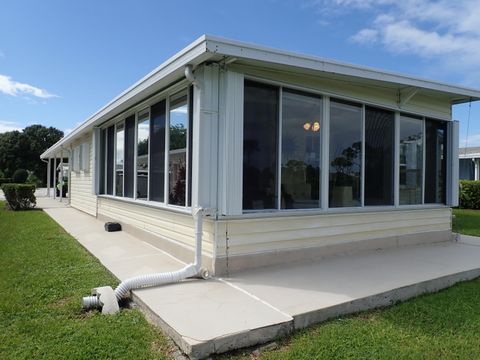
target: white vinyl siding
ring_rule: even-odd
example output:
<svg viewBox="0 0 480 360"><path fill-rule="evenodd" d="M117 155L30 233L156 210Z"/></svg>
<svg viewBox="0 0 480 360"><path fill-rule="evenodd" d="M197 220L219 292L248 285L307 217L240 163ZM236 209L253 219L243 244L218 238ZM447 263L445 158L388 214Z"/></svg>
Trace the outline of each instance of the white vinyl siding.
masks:
<svg viewBox="0 0 480 360"><path fill-rule="evenodd" d="M71 171L70 192L69 190L70 196L71 206L96 217L96 205L97 199L92 190L93 188L93 172L89 170L93 168L92 140L91 142L92 135L90 134L80 143L74 144L73 157L74 169L76 161L78 165L77 171Z"/></svg>
<svg viewBox="0 0 480 360"><path fill-rule="evenodd" d="M280 251L313 247L334 246L349 243L357 242L359 249L361 246L361 242L373 239L386 239L386 243L390 247L395 245L395 238L405 235L451 230L451 211L448 207L438 209L428 209L358 213L346 213L303 216L240 219L219 221L217 253L219 257L227 256L243 255L274 251Z"/></svg>

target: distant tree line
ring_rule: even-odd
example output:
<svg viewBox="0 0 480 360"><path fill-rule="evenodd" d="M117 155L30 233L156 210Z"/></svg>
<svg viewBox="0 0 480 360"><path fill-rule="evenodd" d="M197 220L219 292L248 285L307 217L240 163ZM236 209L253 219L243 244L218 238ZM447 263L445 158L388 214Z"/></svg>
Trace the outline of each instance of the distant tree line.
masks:
<svg viewBox="0 0 480 360"><path fill-rule="evenodd" d="M28 170L30 174L36 177L43 186L46 182L47 164L40 160L40 155L46 150L62 138L65 133L53 127L47 127L40 125L31 125L20 131L13 131L0 133L0 177L11 178L17 169L23 169Z"/></svg>

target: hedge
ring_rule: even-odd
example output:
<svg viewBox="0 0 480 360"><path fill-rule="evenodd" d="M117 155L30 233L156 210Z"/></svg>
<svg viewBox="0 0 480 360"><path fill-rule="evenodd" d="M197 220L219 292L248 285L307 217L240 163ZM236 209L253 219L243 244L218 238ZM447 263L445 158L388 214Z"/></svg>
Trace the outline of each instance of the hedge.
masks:
<svg viewBox="0 0 480 360"><path fill-rule="evenodd" d="M462 180L460 181L459 202L459 207L466 209L480 209L480 181Z"/></svg>
<svg viewBox="0 0 480 360"><path fill-rule="evenodd" d="M21 210L25 210L30 209L36 206L36 198L34 194L36 189L35 185L31 184L3 184L1 187L5 195L6 200L9 208L15 211Z"/></svg>
<svg viewBox="0 0 480 360"><path fill-rule="evenodd" d="M4 178L0 177L0 187L2 184L11 183L13 182L11 178Z"/></svg>

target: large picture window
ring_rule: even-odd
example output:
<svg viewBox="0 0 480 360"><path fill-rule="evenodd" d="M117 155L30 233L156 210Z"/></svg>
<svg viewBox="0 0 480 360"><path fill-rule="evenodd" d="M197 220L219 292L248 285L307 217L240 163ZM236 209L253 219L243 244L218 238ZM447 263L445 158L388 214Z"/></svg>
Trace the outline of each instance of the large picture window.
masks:
<svg viewBox="0 0 480 360"><path fill-rule="evenodd" d="M115 159L115 196L123 196L124 174L124 152L125 140L124 136L125 132L124 129L124 125L125 124L121 123L116 125L115 142L116 146Z"/></svg>
<svg viewBox="0 0 480 360"><path fill-rule="evenodd" d="M365 169L364 202L365 206L386 205L394 205L394 139L395 131L394 114L393 112L372 107L366 105L365 110Z"/></svg>
<svg viewBox="0 0 480 360"><path fill-rule="evenodd" d="M281 179L281 209L287 209L318 208L320 199L320 152L322 101L321 97L284 89L282 96L282 118L281 122L282 128Z"/></svg>
<svg viewBox="0 0 480 360"><path fill-rule="evenodd" d="M329 207L352 207L361 205L361 184L362 152L362 105L338 100L332 99L330 103L330 142L329 147L330 151L329 158L330 163L329 186Z"/></svg>
<svg viewBox="0 0 480 360"><path fill-rule="evenodd" d="M401 205L422 204L423 174L423 148L424 142L423 125L424 123L422 119L417 118L410 116L402 115L400 119L400 182L399 180L400 190L399 197Z"/></svg>
<svg viewBox="0 0 480 360"><path fill-rule="evenodd" d="M278 131L279 89L275 87L245 80L244 95L244 128L243 151L243 208L247 210L272 209L278 208L277 196L278 178L277 174L278 148Z"/></svg>
<svg viewBox="0 0 480 360"><path fill-rule="evenodd" d="M136 198L144 200L148 198L148 186L149 164L149 139L150 127L149 110L145 110L138 115L137 124L137 143L136 166Z"/></svg>
<svg viewBox="0 0 480 360"><path fill-rule="evenodd" d="M446 149L446 134L447 122L428 119L425 122L426 141L425 182L425 203L446 203Z"/></svg>
<svg viewBox="0 0 480 360"><path fill-rule="evenodd" d="M134 197L134 185L135 171L134 167L135 157L135 114L126 118L125 123L125 136L124 159L124 196L132 198Z"/></svg>
<svg viewBox="0 0 480 360"><path fill-rule="evenodd" d="M187 173L187 154L188 132L188 110L187 93L180 93L170 99L169 123L169 203L175 205L186 206Z"/></svg>
<svg viewBox="0 0 480 360"><path fill-rule="evenodd" d="M165 148L166 126L166 100L163 100L151 107L150 138L150 176L149 199L153 201L164 202L165 166Z"/></svg>

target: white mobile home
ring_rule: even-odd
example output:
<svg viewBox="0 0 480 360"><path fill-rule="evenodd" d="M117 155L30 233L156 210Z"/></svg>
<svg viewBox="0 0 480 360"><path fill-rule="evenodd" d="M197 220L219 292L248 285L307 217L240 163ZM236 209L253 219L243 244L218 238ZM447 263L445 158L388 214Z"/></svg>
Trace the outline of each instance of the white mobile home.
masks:
<svg viewBox="0 0 480 360"><path fill-rule="evenodd" d="M480 91L349 64L208 36L202 36L110 102L42 155L45 160L70 155L70 205L101 219L118 221L129 231L182 259L192 260L194 237L192 207L199 206L212 209L204 227L203 257L206 265L218 275L237 270L279 263L308 260L363 249L392 247L419 243L451 240L451 206L456 205L458 197L458 123L452 120L452 105L480 99Z"/></svg>
<svg viewBox="0 0 480 360"><path fill-rule="evenodd" d="M466 147L459 149L459 178L462 180L480 180L480 147Z"/></svg>

